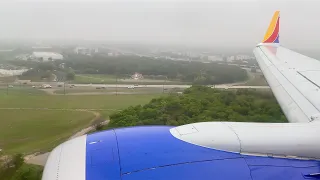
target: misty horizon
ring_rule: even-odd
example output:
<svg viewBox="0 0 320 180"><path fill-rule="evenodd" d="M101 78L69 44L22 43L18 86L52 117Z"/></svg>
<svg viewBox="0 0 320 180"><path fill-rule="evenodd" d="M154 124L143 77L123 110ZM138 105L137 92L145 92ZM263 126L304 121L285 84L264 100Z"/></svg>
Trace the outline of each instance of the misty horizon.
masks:
<svg viewBox="0 0 320 180"><path fill-rule="evenodd" d="M192 1L185 2L179 1L154 1L150 2L140 1L98 1L92 2L86 1L74 2L76 1L54 2L48 0L44 2L34 1L18 1L12 2L6 1L0 2L0 18L2 25L0 32L0 39L45 40L62 40L69 41L80 40L104 42L158 44L169 44L189 46L232 48L251 48L261 41L275 10L281 10L280 43L290 48L316 49L320 44L318 33L320 28L313 18L320 14L317 7L319 3L312 1L267 1L263 0L221 1L204 1L200 2Z"/></svg>

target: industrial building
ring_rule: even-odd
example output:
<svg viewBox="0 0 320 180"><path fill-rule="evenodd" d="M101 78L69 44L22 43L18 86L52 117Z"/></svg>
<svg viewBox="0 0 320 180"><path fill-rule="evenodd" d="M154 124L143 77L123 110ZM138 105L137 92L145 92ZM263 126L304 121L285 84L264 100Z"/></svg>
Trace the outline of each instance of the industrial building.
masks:
<svg viewBox="0 0 320 180"><path fill-rule="evenodd" d="M49 61L54 60L52 61L57 60L63 60L63 55L62 55L58 53L52 52L33 52L31 56L32 59L40 61Z"/></svg>

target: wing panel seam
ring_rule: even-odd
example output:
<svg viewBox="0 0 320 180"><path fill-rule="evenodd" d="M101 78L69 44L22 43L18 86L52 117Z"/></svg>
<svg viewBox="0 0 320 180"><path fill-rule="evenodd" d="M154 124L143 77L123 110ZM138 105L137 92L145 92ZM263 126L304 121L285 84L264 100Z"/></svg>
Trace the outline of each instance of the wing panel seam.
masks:
<svg viewBox="0 0 320 180"><path fill-rule="evenodd" d="M307 99L308 102L319 111L309 100L309 99L306 98L291 82L292 81L290 81L285 77L287 76L284 76L274 64L273 62L270 61L268 57L265 53L261 48L260 46L259 48L260 50L263 54L268 60L271 64L272 63L272 67L273 65L279 73L296 89L299 93L300 94L306 99ZM278 79L276 80L279 82L279 86L281 86L288 95L289 95L293 102L295 102L295 103L304 114L307 117L308 121L309 124L310 120L309 118L305 112L300 106L286 89L279 81ZM273 76L275 75L270 71L270 74L271 72ZM269 70L270 65L269 67L267 67Z"/></svg>
<svg viewBox="0 0 320 180"><path fill-rule="evenodd" d="M239 153L243 152L242 151L242 146L240 138L233 128L228 125L227 123L223 122L222 123L228 127L236 136L239 142L239 147L240 145L239 149Z"/></svg>
<svg viewBox="0 0 320 180"><path fill-rule="evenodd" d="M233 159L243 159L243 157L231 157L233 158L228 158L214 159L200 160L196 161L192 161L177 163L164 165L156 166L151 167L142 169L136 170L129 172L124 173L121 175L128 175L132 173L135 173L143 171L150 170L158 168L163 168L173 166L188 164L199 163L206 162L217 161Z"/></svg>
<svg viewBox="0 0 320 180"><path fill-rule="evenodd" d="M320 88L320 86L314 82L312 80L308 78L300 72L298 70L297 73L306 79L313 84L319 88Z"/></svg>
<svg viewBox="0 0 320 180"><path fill-rule="evenodd" d="M320 111L306 96L291 82L278 68L273 62L269 60L268 56L265 54L263 50L261 50L263 53L268 59L271 64L272 62L272 64L283 77L298 91L312 106L320 112ZM296 103L303 112L304 112L302 108L300 108L300 106ZM289 93L288 93L293 100L295 101L291 96ZM295 71L298 73L299 73L299 71ZM307 118L309 119L308 115ZM310 119L309 122L311 122ZM260 46L259 48L261 49ZM277 56L276 58L278 59ZM312 81L311 83L313 84Z"/></svg>
<svg viewBox="0 0 320 180"><path fill-rule="evenodd" d="M121 160L119 147L117 135L115 129L112 129L113 133L114 132L117 144L116 142L117 146L117 148L119 160L118 162L119 162L120 175L120 179L122 179L122 173Z"/></svg>

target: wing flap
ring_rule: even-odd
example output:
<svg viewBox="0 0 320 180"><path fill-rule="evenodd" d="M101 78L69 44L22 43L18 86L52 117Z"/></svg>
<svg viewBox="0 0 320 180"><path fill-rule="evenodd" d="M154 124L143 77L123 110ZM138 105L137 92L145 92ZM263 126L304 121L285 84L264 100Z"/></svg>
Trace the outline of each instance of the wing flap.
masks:
<svg viewBox="0 0 320 180"><path fill-rule="evenodd" d="M298 73L306 79L317 87L320 88L320 71L299 71Z"/></svg>

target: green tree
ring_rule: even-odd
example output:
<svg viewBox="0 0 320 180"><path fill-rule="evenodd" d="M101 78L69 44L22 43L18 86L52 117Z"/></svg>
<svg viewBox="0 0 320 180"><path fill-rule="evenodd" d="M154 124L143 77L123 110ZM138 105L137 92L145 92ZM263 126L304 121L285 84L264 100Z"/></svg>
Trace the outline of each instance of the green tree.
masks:
<svg viewBox="0 0 320 180"><path fill-rule="evenodd" d="M66 79L69 80L74 80L75 77L75 73L73 71L69 71L66 75Z"/></svg>
<svg viewBox="0 0 320 180"><path fill-rule="evenodd" d="M23 164L24 163L24 159L22 154L17 154L13 156L12 161L12 162L16 169L20 168Z"/></svg>
<svg viewBox="0 0 320 180"><path fill-rule="evenodd" d="M10 179L15 180L41 180L42 172L42 168L37 166L29 165L28 165L24 164L26 165L21 166L15 173L13 177Z"/></svg>
<svg viewBox="0 0 320 180"><path fill-rule="evenodd" d="M227 121L250 122L286 122L285 118L279 106L273 96L270 97L269 92L260 92L253 90L247 90L227 91L214 89L202 86L193 86L193 87L186 89L182 95L171 95L151 100L147 105L131 107L115 113L110 116L111 120L109 126L112 127L120 127L140 125L167 125L176 126L191 123L209 121Z"/></svg>

